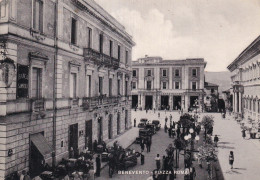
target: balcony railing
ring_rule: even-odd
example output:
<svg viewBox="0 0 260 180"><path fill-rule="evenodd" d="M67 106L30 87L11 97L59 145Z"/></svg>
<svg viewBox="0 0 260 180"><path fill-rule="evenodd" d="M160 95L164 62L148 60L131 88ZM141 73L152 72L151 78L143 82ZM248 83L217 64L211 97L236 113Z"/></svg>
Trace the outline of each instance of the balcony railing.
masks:
<svg viewBox="0 0 260 180"><path fill-rule="evenodd" d="M45 110L45 99L41 98L43 99L32 99L31 102L32 111L34 112L43 111Z"/></svg>
<svg viewBox="0 0 260 180"><path fill-rule="evenodd" d="M119 67L119 60L113 57L107 55L103 53L97 51L91 48L84 48L84 55L85 61L92 61L96 64L99 65L103 65L107 67L111 67L115 69L118 69Z"/></svg>
<svg viewBox="0 0 260 180"><path fill-rule="evenodd" d="M192 92L203 93L205 91L202 89L186 89L186 92Z"/></svg>
<svg viewBox="0 0 260 180"><path fill-rule="evenodd" d="M85 110L95 108L101 106L112 104L118 104L120 99L121 98L117 96L107 97L103 95L95 97L84 97L83 100L82 105Z"/></svg>

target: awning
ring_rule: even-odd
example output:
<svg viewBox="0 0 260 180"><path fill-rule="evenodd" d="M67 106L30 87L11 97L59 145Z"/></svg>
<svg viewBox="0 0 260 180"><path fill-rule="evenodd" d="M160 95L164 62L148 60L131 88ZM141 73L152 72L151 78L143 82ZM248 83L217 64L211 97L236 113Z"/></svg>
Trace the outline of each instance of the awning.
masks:
<svg viewBox="0 0 260 180"><path fill-rule="evenodd" d="M53 150L51 146L50 146L45 138L41 133L36 133L38 134L34 134L30 135L30 138L32 142L43 156L44 156L51 153L52 151L53 153Z"/></svg>

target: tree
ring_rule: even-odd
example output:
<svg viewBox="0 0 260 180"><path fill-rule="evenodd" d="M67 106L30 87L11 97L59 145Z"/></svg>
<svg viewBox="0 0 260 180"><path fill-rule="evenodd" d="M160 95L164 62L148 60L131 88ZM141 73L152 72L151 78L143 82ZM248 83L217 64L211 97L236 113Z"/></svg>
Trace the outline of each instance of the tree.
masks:
<svg viewBox="0 0 260 180"><path fill-rule="evenodd" d="M205 131L205 140L206 138L207 130L211 129L212 127L213 129L214 123L214 117L209 115L205 115L202 120L201 123L204 127Z"/></svg>

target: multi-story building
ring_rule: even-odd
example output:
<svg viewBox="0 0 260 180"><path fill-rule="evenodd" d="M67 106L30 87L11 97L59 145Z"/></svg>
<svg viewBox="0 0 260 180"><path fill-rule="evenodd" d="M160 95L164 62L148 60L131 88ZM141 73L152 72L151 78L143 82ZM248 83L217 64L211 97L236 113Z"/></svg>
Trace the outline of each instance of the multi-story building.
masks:
<svg viewBox="0 0 260 180"><path fill-rule="evenodd" d="M2 0L0 6L0 39L1 43L0 74L0 179L14 171L29 170L32 176L42 172L43 161L53 166L62 159L69 157L69 151L77 153L86 147L91 148L93 140L104 141L109 141L131 127L130 97L131 77L131 56L134 43L131 36L127 34L124 27L120 24L102 8L92 0Z"/></svg>
<svg viewBox="0 0 260 180"><path fill-rule="evenodd" d="M260 93L260 36L252 42L229 66L228 67L232 74L231 79L232 83L232 87L231 91L233 102L233 112L238 116L244 117L245 119L250 121L255 127L259 123L260 119L260 99L259 101Z"/></svg>
<svg viewBox="0 0 260 180"><path fill-rule="evenodd" d="M136 61L132 61L132 108L151 109L165 109L173 110L182 109L187 111L189 107L193 107L201 109L202 108L204 92L204 69L207 63L202 59L171 60L164 60L160 57L150 57L146 56L145 58L141 58Z"/></svg>

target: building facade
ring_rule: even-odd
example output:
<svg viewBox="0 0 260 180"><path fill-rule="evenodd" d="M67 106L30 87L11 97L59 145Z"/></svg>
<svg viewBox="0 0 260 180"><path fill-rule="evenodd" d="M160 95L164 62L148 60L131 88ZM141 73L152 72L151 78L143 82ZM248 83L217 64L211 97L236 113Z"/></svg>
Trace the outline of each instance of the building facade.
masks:
<svg viewBox="0 0 260 180"><path fill-rule="evenodd" d="M231 79L232 83L232 87L231 92L233 103L233 111L237 117L242 117L253 126L257 129L260 119L260 99L259 101L260 93L260 36L255 40L235 59L228 67L232 74Z"/></svg>
<svg viewBox="0 0 260 180"><path fill-rule="evenodd" d="M202 59L171 60L164 60L160 57L150 57L146 56L145 58L141 58L136 61L132 61L132 108L149 109L155 109L159 110L164 109L175 110L182 109L188 112L188 108L195 108L202 109L203 100L204 92L204 69L207 63Z"/></svg>
<svg viewBox="0 0 260 180"><path fill-rule="evenodd" d="M39 174L45 161L51 166L56 164L63 158L69 158L69 152L78 153L86 147L91 148L94 140L103 141L108 141L119 135L131 127L131 98L130 94L131 82L131 56L134 43L131 36L127 34L124 27L120 24L102 8L92 0L6 0L2 0L0 6L0 37L1 45L0 50L1 54L0 61L0 179L15 171L29 170L32 176Z"/></svg>
<svg viewBox="0 0 260 180"><path fill-rule="evenodd" d="M204 82L204 88L205 94L204 99L205 111L210 112L218 112L218 102L219 98L218 87L220 87L216 84L215 84L208 82Z"/></svg>

